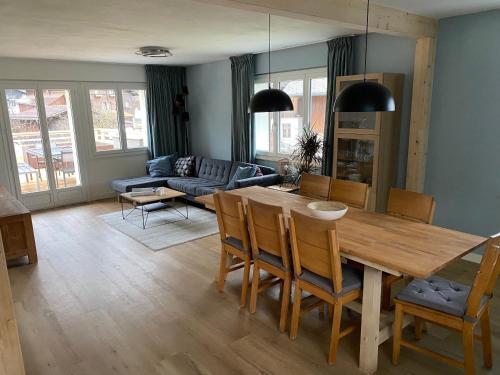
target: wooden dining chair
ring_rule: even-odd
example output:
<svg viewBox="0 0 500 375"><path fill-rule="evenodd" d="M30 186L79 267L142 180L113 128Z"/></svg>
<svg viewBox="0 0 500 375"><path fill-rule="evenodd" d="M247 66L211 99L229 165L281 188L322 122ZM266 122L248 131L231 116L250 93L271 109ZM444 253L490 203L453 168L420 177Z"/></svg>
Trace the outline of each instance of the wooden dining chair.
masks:
<svg viewBox="0 0 500 375"><path fill-rule="evenodd" d="M347 180L337 179L332 178L331 181L329 191L329 200L339 201L350 206L357 207L357 208L366 209L368 205L369 193L369 185L365 183L356 182Z"/></svg>
<svg viewBox="0 0 500 375"><path fill-rule="evenodd" d="M258 293L271 287L280 284L280 295L281 309L279 327L279 332L285 332L288 316L292 278L288 236L285 228L283 208L266 204L255 201L249 199L247 207L248 222L253 259L253 274L250 303L250 312L255 314L257 302ZM260 280L260 270L266 271L269 275L266 279Z"/></svg>
<svg viewBox="0 0 500 375"><path fill-rule="evenodd" d="M431 196L411 191L395 188L390 188L387 210L388 215L400 217L404 219L427 224L432 224L436 205L433 197ZM382 283L382 309L389 310L393 308L392 299L392 285L403 277L400 277L384 273Z"/></svg>
<svg viewBox="0 0 500 375"><path fill-rule="evenodd" d="M305 196L315 199L322 200L327 200L329 195L330 177L328 176L317 175L306 173L302 173L301 177L300 182L299 194Z"/></svg>
<svg viewBox="0 0 500 375"><path fill-rule="evenodd" d="M228 273L243 268L243 275L240 306L243 307L246 305L251 263L251 257L250 244L246 218L243 205L242 198L239 196L223 192L214 194L214 203L219 229L221 241L221 252L218 285L218 289L222 292L224 289L225 281Z"/></svg>
<svg viewBox="0 0 500 375"><path fill-rule="evenodd" d="M435 199L431 196L411 191L395 188L390 188L389 197L387 207L387 213L394 216L398 216L410 220L428 224L432 224L435 208Z"/></svg>
<svg viewBox="0 0 500 375"><path fill-rule="evenodd" d="M333 306L333 315L328 362L333 365L336 361L338 343L341 338L354 331L357 326L352 325L340 332L340 325L343 305L360 297L361 295L362 276L360 272L341 262L340 254L335 221L313 218L292 210L289 223L295 281L295 288L290 333L290 339L296 339L300 315L326 303ZM309 292L310 296L302 299L302 291ZM306 302L310 304L301 310L301 304ZM315 303L309 301L319 298L319 302Z"/></svg>
<svg viewBox="0 0 500 375"><path fill-rule="evenodd" d="M500 233L489 239L488 245L473 283L472 287L449 281L440 277L432 277L426 280L417 279L413 281L396 296L395 302L396 306L395 313L392 362L396 366L399 360L401 346L409 348L465 370L466 375L474 374L474 357L473 348L475 339L482 342L484 367L492 369L492 348L489 315L489 309L494 289L500 270ZM427 321L456 330L461 331L464 350L464 362L460 361L422 347L401 338L402 324L404 314L409 314L415 316L415 335L417 340L421 338L422 332L422 321ZM481 336L474 334L475 325L480 324Z"/></svg>

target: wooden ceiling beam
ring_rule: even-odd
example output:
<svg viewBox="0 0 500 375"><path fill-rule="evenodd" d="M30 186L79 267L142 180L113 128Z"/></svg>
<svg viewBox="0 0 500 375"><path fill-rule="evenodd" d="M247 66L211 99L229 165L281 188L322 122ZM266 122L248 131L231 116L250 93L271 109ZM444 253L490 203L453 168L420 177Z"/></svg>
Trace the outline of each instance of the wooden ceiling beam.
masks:
<svg viewBox="0 0 500 375"><path fill-rule="evenodd" d="M194 0L203 3L281 16L321 23L330 23L360 31L364 31L366 20L366 0L312 0L308 1L300 0ZM437 19L412 14L404 11L375 4L370 4L370 15L369 30L376 33L417 38L428 37L435 37L437 33Z"/></svg>

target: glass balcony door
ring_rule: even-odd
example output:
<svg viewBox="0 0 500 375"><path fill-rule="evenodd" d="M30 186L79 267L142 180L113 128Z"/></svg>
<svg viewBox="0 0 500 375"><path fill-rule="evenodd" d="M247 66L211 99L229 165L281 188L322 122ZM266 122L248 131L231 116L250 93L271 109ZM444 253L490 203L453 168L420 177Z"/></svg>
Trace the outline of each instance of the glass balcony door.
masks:
<svg viewBox="0 0 500 375"><path fill-rule="evenodd" d="M71 87L57 84L50 86L27 82L19 85L7 83L2 85L1 96L4 113L4 120L11 171L10 178L18 196L28 208L36 209L52 207L59 204L75 203L84 199L83 195L76 141L73 111L71 106L72 92Z"/></svg>

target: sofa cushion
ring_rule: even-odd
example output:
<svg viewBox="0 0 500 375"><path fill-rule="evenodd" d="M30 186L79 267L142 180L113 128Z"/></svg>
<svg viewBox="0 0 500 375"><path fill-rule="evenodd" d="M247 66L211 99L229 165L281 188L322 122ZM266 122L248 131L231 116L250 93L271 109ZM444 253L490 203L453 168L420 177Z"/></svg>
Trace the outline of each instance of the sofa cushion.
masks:
<svg viewBox="0 0 500 375"><path fill-rule="evenodd" d="M168 187L169 187L175 190L180 191L193 196L197 196L197 188L202 187L212 187L225 186L216 181L194 177L173 177L168 179Z"/></svg>
<svg viewBox="0 0 500 375"><path fill-rule="evenodd" d="M174 165L177 158L177 154L168 155L156 158L147 162L147 168L151 177L166 177L174 175L173 170Z"/></svg>
<svg viewBox="0 0 500 375"><path fill-rule="evenodd" d="M302 273L299 277L300 279L308 282L322 289L335 296L341 296L346 294L356 289L361 288L362 282L362 272L349 266L345 264L342 264L342 292L339 294L335 293L333 289L333 284L332 280L327 278L323 277L304 268Z"/></svg>
<svg viewBox="0 0 500 375"><path fill-rule="evenodd" d="M406 287L397 294L396 298L401 300L460 317L464 317L467 307L467 301L471 288L465 285L453 282L437 276L434 276L425 280L421 279L415 279ZM489 297L483 297L481 304L485 304Z"/></svg>
<svg viewBox="0 0 500 375"><path fill-rule="evenodd" d="M216 185L218 186L208 187L202 186L196 188L196 196L200 196L204 195L213 194L217 191L215 190L219 190L223 191L226 190L226 185Z"/></svg>
<svg viewBox="0 0 500 375"><path fill-rule="evenodd" d="M226 184L228 183L232 165L232 161L221 160L217 159L203 158L201 162L197 177L216 181L222 184Z"/></svg>
<svg viewBox="0 0 500 375"><path fill-rule="evenodd" d="M157 187L166 187L169 178L165 177L158 177L145 176L141 177L123 179L119 179L112 181L111 185L114 190L121 193L128 192L132 191L132 188Z"/></svg>
<svg viewBox="0 0 500 375"><path fill-rule="evenodd" d="M236 181L243 180L253 177L254 177L256 172L257 166L253 165L249 165L251 166L239 166L236 171L227 185L227 190L235 189L235 187Z"/></svg>
<svg viewBox="0 0 500 375"><path fill-rule="evenodd" d="M194 172L195 162L195 157L193 156L188 156L186 157L182 157L177 159L175 163L174 172L175 172L175 176L184 177L193 176Z"/></svg>
<svg viewBox="0 0 500 375"><path fill-rule="evenodd" d="M243 167L248 166L258 166L261 171L263 175L276 174L276 169L272 168L272 167L254 164L242 162L234 161L236 162L233 162L230 178L234 175L238 167L243 166Z"/></svg>

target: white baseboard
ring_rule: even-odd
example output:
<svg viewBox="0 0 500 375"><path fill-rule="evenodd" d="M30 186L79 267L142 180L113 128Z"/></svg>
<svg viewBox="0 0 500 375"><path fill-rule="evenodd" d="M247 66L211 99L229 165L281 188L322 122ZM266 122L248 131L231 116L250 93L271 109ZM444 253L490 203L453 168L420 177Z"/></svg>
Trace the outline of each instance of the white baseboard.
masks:
<svg viewBox="0 0 500 375"><path fill-rule="evenodd" d="M481 262L482 256L481 254L474 253L470 253L461 258L464 260L479 264Z"/></svg>

